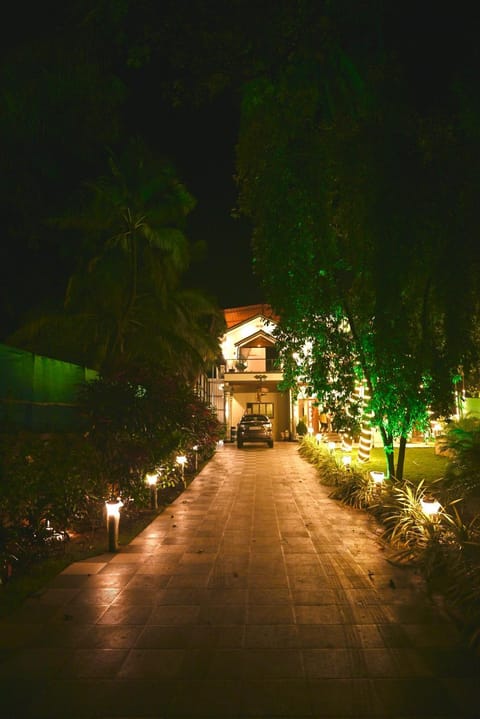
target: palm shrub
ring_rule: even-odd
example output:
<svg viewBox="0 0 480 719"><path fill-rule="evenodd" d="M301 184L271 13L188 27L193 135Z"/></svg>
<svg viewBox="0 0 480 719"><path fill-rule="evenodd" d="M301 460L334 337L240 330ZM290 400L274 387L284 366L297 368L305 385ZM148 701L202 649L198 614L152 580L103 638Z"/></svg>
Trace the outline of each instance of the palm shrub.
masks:
<svg viewBox="0 0 480 719"><path fill-rule="evenodd" d="M346 470L338 467L340 478L332 492L330 493L330 497L341 501L345 504L358 509L368 509L374 505L377 501L378 491L377 487L367 472L360 471L353 468Z"/></svg>
<svg viewBox="0 0 480 719"><path fill-rule="evenodd" d="M437 520L434 521L423 512L421 502L426 493L423 480L417 485L406 481L399 485L395 484L387 487L380 500L372 510L385 527L381 538L396 549L396 560L403 562L418 562L427 548L432 549L436 546L439 540L440 524Z"/></svg>
<svg viewBox="0 0 480 719"><path fill-rule="evenodd" d="M373 510L384 526L382 537L394 550L392 559L404 563L411 563L418 567L432 588L438 588L459 606L463 603L462 594L467 599L470 594L469 583L470 568L479 563L478 542L479 535L477 518L466 525L458 509L461 500L454 500L433 516L426 515L422 507L422 500L429 495L423 480L417 485L407 482L389 487Z"/></svg>
<svg viewBox="0 0 480 719"><path fill-rule="evenodd" d="M306 435L299 446L298 450L301 455L305 459L317 469L321 483L328 486L335 486L345 480L345 469L338 464L334 457L327 450L324 445L318 444L315 438Z"/></svg>

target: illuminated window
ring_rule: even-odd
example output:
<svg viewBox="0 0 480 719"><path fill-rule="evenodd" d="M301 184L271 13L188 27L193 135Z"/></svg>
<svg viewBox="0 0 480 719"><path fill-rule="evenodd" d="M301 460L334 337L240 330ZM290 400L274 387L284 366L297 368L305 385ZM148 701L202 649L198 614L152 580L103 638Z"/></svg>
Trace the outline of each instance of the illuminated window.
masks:
<svg viewBox="0 0 480 719"><path fill-rule="evenodd" d="M263 402L258 402L254 403L250 402L246 404L246 412L249 414L262 414L266 415L270 418L274 418L274 404L269 402L261 403Z"/></svg>

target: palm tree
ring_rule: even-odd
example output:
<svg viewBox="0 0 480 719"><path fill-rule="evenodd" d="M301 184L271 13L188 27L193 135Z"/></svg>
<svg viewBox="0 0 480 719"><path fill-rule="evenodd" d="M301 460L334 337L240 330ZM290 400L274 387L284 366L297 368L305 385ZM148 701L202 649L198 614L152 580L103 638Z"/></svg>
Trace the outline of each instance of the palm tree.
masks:
<svg viewBox="0 0 480 719"><path fill-rule="evenodd" d="M55 316L42 316L8 340L44 353L45 344L59 356L84 362L108 374L118 372L133 363L167 367L190 377L196 374L204 363L218 354L218 338L222 330L221 314L214 302L201 293L182 287L182 277L189 265L191 249L183 230L185 219L194 206L194 199L178 179L170 165L153 161L141 141L133 140L119 160L110 153L109 174L87 185L86 203L82 212L56 223L63 228L74 228L82 232L83 259L68 283L63 311Z"/></svg>

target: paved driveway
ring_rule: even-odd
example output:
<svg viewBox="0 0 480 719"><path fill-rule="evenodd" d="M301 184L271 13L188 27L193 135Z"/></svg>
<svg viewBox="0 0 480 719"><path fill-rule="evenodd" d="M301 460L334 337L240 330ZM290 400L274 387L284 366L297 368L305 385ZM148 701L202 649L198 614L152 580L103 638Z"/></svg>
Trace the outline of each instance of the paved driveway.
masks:
<svg viewBox="0 0 480 719"><path fill-rule="evenodd" d="M213 717L247 719L375 717L404 719L480 717L479 662L461 647L454 627L427 598L421 581L412 572L392 568L377 544L374 524L367 516L328 500L328 490L317 483L315 470L298 456L296 444L278 443L275 448L224 446L184 493L135 540L115 554L104 555L71 565L37 596L28 600L12 617L0 623L0 718L128 718Z"/></svg>

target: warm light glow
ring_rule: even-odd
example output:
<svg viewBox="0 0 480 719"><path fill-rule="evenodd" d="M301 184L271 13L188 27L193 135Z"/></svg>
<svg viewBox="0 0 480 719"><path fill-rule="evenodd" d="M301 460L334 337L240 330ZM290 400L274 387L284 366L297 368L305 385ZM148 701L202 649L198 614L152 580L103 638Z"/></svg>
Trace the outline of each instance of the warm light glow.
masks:
<svg viewBox="0 0 480 719"><path fill-rule="evenodd" d="M147 473L146 476L146 481L149 486L154 486L157 482L158 478L158 474L156 473Z"/></svg>
<svg viewBox="0 0 480 719"><path fill-rule="evenodd" d="M199 450L199 446L198 445L194 445L192 449L196 452Z"/></svg>
<svg viewBox="0 0 480 719"><path fill-rule="evenodd" d="M181 456L177 456L176 459L177 464L184 466L187 462L187 457L184 455L179 455Z"/></svg>
<svg viewBox="0 0 480 719"><path fill-rule="evenodd" d="M371 471L370 474L371 479L372 479L375 484L382 484L384 480L385 476L384 472L380 471Z"/></svg>
<svg viewBox="0 0 480 719"><path fill-rule="evenodd" d="M343 455L342 460L344 467L351 466L352 460L352 459L351 455Z"/></svg>
<svg viewBox="0 0 480 719"><path fill-rule="evenodd" d="M220 448L224 446L224 441L222 440L218 440L217 444L217 448L218 447Z"/></svg>
<svg viewBox="0 0 480 719"><path fill-rule="evenodd" d="M419 502L421 503L422 511L428 516L432 516L438 513L441 507L440 503L434 499L423 499Z"/></svg>
<svg viewBox="0 0 480 719"><path fill-rule="evenodd" d="M119 518L120 514L120 510L124 503L120 500L116 500L114 501L106 501L106 505L107 517L108 518L112 517Z"/></svg>

